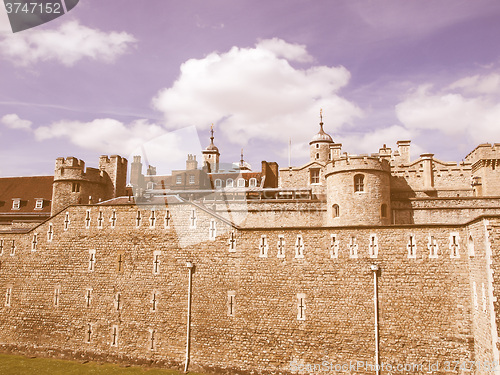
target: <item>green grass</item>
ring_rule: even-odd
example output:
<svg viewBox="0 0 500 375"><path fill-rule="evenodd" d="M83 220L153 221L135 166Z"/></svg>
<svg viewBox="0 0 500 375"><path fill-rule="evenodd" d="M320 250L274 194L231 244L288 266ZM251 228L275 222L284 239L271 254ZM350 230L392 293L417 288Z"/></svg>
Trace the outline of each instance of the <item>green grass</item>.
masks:
<svg viewBox="0 0 500 375"><path fill-rule="evenodd" d="M170 370L156 369L147 369L139 367L123 367L113 364L101 364L93 362L82 363L80 362L55 359L41 358L30 358L21 356L0 354L0 375L7 375L85 375L89 374L98 375L171 375L180 375L182 372ZM189 373L193 375L203 375L198 373Z"/></svg>

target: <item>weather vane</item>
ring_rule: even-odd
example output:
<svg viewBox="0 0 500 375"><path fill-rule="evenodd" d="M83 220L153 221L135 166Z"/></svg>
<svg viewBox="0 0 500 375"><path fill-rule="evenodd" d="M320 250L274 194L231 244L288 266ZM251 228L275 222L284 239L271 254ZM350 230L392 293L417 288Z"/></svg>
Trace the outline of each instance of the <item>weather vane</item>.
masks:
<svg viewBox="0 0 500 375"><path fill-rule="evenodd" d="M323 122L322 117L322 107L320 110L320 118L321 122Z"/></svg>

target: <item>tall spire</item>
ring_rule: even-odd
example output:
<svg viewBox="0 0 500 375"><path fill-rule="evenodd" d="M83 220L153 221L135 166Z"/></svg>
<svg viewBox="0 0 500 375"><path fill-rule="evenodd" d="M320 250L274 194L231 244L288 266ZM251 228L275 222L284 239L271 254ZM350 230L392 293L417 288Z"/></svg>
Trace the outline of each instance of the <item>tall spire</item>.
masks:
<svg viewBox="0 0 500 375"><path fill-rule="evenodd" d="M210 134L211 134L210 138L210 142L209 146L205 149L205 151L209 151L216 152L218 153L218 149L214 144L214 126L213 124L211 125Z"/></svg>
<svg viewBox="0 0 500 375"><path fill-rule="evenodd" d="M240 166L243 167L244 165L243 149L242 147L241 152Z"/></svg>

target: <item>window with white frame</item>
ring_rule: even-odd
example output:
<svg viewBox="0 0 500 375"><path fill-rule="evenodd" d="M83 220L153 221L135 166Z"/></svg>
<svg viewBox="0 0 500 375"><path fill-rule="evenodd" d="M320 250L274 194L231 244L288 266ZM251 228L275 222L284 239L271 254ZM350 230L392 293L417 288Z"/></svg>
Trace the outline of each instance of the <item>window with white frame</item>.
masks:
<svg viewBox="0 0 500 375"><path fill-rule="evenodd" d="M217 233L216 221L213 219L210 220L209 231L209 240L213 240L212 241L216 239Z"/></svg>
<svg viewBox="0 0 500 375"><path fill-rule="evenodd" d="M85 228L88 229L90 228L91 217L91 213L90 209L86 211L85 222Z"/></svg>
<svg viewBox="0 0 500 375"><path fill-rule="evenodd" d="M91 306L92 294L93 289L91 288L87 288L85 294L85 305L88 309Z"/></svg>
<svg viewBox="0 0 500 375"><path fill-rule="evenodd" d="M35 210L39 210L44 208L43 207L44 200L40 198L37 198L35 202Z"/></svg>
<svg viewBox="0 0 500 375"><path fill-rule="evenodd" d="M237 186L240 187L245 187L246 185L246 183L244 179L243 178L239 178L237 181Z"/></svg>
<svg viewBox="0 0 500 375"><path fill-rule="evenodd" d="M368 246L369 250L369 254L370 258L377 258L378 256L378 249L379 251L378 244L378 238L376 234L370 234L369 244Z"/></svg>
<svg viewBox="0 0 500 375"><path fill-rule="evenodd" d="M235 315L235 291L228 291L227 310L227 315L230 317L234 317Z"/></svg>
<svg viewBox="0 0 500 375"><path fill-rule="evenodd" d="M7 287L5 297L5 305L6 307L10 307L11 305L12 291L12 287L8 286L10 287Z"/></svg>
<svg viewBox="0 0 500 375"><path fill-rule="evenodd" d="M114 299L114 304L115 310L119 311L120 309L121 311L123 302L122 297L120 292L117 292Z"/></svg>
<svg viewBox="0 0 500 375"><path fill-rule="evenodd" d="M357 192L363 192L364 190L364 175L360 174L356 174L354 177L354 191Z"/></svg>
<svg viewBox="0 0 500 375"><path fill-rule="evenodd" d="M336 234L331 234L330 249L330 256L332 259L337 258L338 258L339 252L339 245L340 245Z"/></svg>
<svg viewBox="0 0 500 375"><path fill-rule="evenodd" d="M189 184L195 184L195 177L194 175L190 175L189 178Z"/></svg>
<svg viewBox="0 0 500 375"><path fill-rule="evenodd" d="M113 210L110 218L111 227L112 229L116 227L117 218L116 211L117 210Z"/></svg>
<svg viewBox="0 0 500 375"><path fill-rule="evenodd" d="M54 307L58 307L60 302L60 296L61 290L60 286L56 286L54 290L54 292L53 303Z"/></svg>
<svg viewBox="0 0 500 375"><path fill-rule="evenodd" d="M88 270L89 272L93 272L95 270L96 256L96 250L94 249L90 250L89 251L89 255Z"/></svg>
<svg viewBox="0 0 500 375"><path fill-rule="evenodd" d="M190 229L196 229L197 224L197 220L196 211L197 210L193 209L192 208L191 213L189 220L190 225Z"/></svg>
<svg viewBox="0 0 500 375"><path fill-rule="evenodd" d="M51 223L48 224L47 237L47 242L51 242L53 239L53 235L54 233L53 228L53 224Z"/></svg>
<svg viewBox="0 0 500 375"><path fill-rule="evenodd" d="M409 237L409 238L406 248L407 246L408 258L416 259L416 254L417 248L416 239L415 235L411 234Z"/></svg>
<svg viewBox="0 0 500 375"><path fill-rule="evenodd" d="M277 257L280 258L285 258L285 240L284 235L278 235L277 248L278 252L277 253Z"/></svg>
<svg viewBox="0 0 500 375"><path fill-rule="evenodd" d="M69 212L67 212L65 213L64 226L64 231L67 231L69 228L70 223L70 219Z"/></svg>
<svg viewBox="0 0 500 375"><path fill-rule="evenodd" d="M304 241L302 235L297 235L297 236L295 244L295 258L304 258L304 246L305 248Z"/></svg>
<svg viewBox="0 0 500 375"><path fill-rule="evenodd" d="M171 215L170 210L166 210L164 220L164 225L165 229L169 229L170 227L171 222L172 218Z"/></svg>
<svg viewBox="0 0 500 375"><path fill-rule="evenodd" d="M176 178L176 184L178 185L182 184L182 177L181 175L177 175Z"/></svg>
<svg viewBox="0 0 500 375"><path fill-rule="evenodd" d="M450 235L449 240L450 258L460 258L459 249L460 251L460 246L459 242L460 240L459 233L457 232L451 232Z"/></svg>
<svg viewBox="0 0 500 375"><path fill-rule="evenodd" d="M229 252L236 252L236 234L234 230L232 230L229 234L228 245L229 243Z"/></svg>
<svg viewBox="0 0 500 375"><path fill-rule="evenodd" d="M12 206L12 210L20 210L21 200L18 198L14 199L13 198Z"/></svg>
<svg viewBox="0 0 500 375"><path fill-rule="evenodd" d="M469 235L468 244L468 253L469 257L474 257L475 255L475 248L473 236Z"/></svg>
<svg viewBox="0 0 500 375"><path fill-rule="evenodd" d="M305 320L305 311L306 307L305 302L306 295L303 293L297 293L297 319L300 320Z"/></svg>
<svg viewBox="0 0 500 375"><path fill-rule="evenodd" d="M357 240L355 236L351 236L350 241L350 242L348 245L349 250L350 258L358 258L358 247Z"/></svg>
<svg viewBox="0 0 500 375"><path fill-rule="evenodd" d="M16 247L15 240L12 240L11 247L10 256L14 256L15 255Z"/></svg>
<svg viewBox="0 0 500 375"><path fill-rule="evenodd" d="M226 187L233 187L234 183L234 180L230 178L226 180Z"/></svg>
<svg viewBox="0 0 500 375"><path fill-rule="evenodd" d="M104 214L103 211L99 211L97 221L97 227L100 229L104 228L103 227L104 218Z"/></svg>
<svg viewBox="0 0 500 375"><path fill-rule="evenodd" d="M259 249L259 257L268 257L268 246L267 239L266 235L262 235L260 240Z"/></svg>
<svg viewBox="0 0 500 375"><path fill-rule="evenodd" d="M215 188L219 189L222 188L222 180L220 179L216 179L215 182Z"/></svg>
<svg viewBox="0 0 500 375"><path fill-rule="evenodd" d="M249 187L257 187L257 179L255 178L250 178L249 183Z"/></svg>
<svg viewBox="0 0 500 375"><path fill-rule="evenodd" d="M153 209L152 208L150 215L149 221L150 225L151 228L155 228L156 222L156 211Z"/></svg>
<svg viewBox="0 0 500 375"><path fill-rule="evenodd" d="M429 235L428 240L428 245L427 245L429 252L429 258L435 259L438 258L438 251L439 249L436 237L433 235Z"/></svg>
<svg viewBox="0 0 500 375"><path fill-rule="evenodd" d="M158 308L158 292L155 290L153 290L150 301L151 305L150 311L152 312L156 312Z"/></svg>
<svg viewBox="0 0 500 375"><path fill-rule="evenodd" d="M320 169L318 168L311 168L310 171L310 183L313 184L319 184L320 182Z"/></svg>
<svg viewBox="0 0 500 375"><path fill-rule="evenodd" d="M87 323L85 333L85 339L86 343L91 343L92 335L93 331L92 329L92 325L91 323Z"/></svg>
<svg viewBox="0 0 500 375"><path fill-rule="evenodd" d="M147 183L147 187L145 187L149 190L154 189L154 182L152 181L148 181Z"/></svg>
<svg viewBox="0 0 500 375"><path fill-rule="evenodd" d="M136 226L137 228L140 227L142 220L142 215L140 210L137 211L136 222Z"/></svg>
<svg viewBox="0 0 500 375"><path fill-rule="evenodd" d="M158 275L160 272L160 264L161 250L157 250L153 251L153 273L154 275Z"/></svg>
<svg viewBox="0 0 500 375"><path fill-rule="evenodd" d="M149 349L153 351L156 350L157 332L155 329L149 329L150 336L149 339Z"/></svg>
<svg viewBox="0 0 500 375"><path fill-rule="evenodd" d="M116 254L116 271L119 273L123 273L124 269L124 265L125 259L124 253L122 250L118 250Z"/></svg>
<svg viewBox="0 0 500 375"><path fill-rule="evenodd" d="M37 249L38 241L38 234L36 233L33 234L32 245L31 250L34 251L38 250Z"/></svg>
<svg viewBox="0 0 500 375"><path fill-rule="evenodd" d="M118 325L114 325L113 324L112 329L111 346L115 347L119 346L118 345L119 332Z"/></svg>

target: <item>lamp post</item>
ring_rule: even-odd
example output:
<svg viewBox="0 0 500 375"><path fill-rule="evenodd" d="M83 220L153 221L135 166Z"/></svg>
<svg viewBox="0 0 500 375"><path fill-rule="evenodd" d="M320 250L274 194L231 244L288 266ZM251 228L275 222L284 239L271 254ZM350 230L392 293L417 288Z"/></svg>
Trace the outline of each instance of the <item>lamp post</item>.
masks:
<svg viewBox="0 0 500 375"><path fill-rule="evenodd" d="M379 265L374 264L369 267L373 273L374 281L374 320L375 342L375 359L376 373L377 375L380 373L379 358L379 338L378 315L378 277Z"/></svg>
<svg viewBox="0 0 500 375"><path fill-rule="evenodd" d="M189 365L190 357L190 342L191 320L191 310L192 280L192 276L194 265L190 260L185 264L189 271L188 292L188 302L187 321L186 344L186 355L184 372L187 373Z"/></svg>

